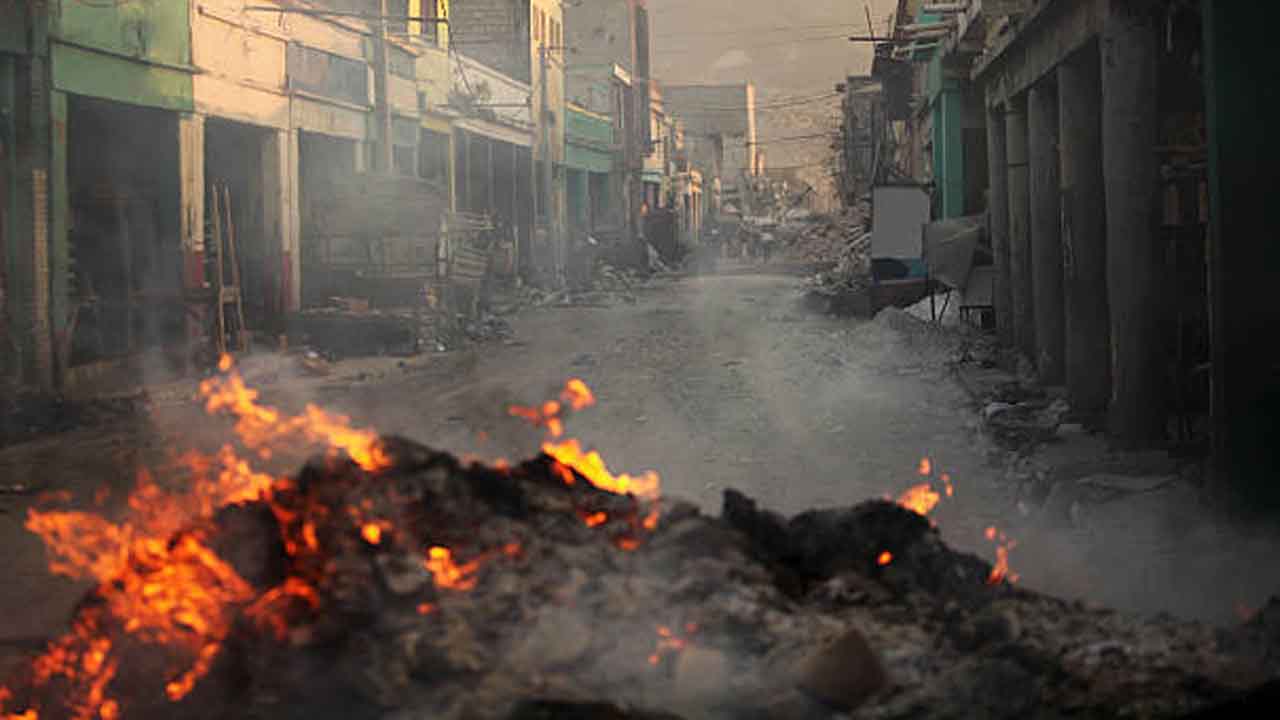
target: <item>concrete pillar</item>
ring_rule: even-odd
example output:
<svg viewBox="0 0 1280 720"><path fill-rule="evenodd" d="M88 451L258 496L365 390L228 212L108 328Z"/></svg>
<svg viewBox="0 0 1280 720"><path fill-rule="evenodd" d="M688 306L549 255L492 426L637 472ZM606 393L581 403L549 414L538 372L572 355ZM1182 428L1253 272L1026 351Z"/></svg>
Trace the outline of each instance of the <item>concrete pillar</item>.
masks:
<svg viewBox="0 0 1280 720"><path fill-rule="evenodd" d="M358 140L352 143L353 151L353 167L356 174L364 174L369 171L367 153L367 142Z"/></svg>
<svg viewBox="0 0 1280 720"><path fill-rule="evenodd" d="M1028 129L1026 98L1010 99L1005 121L1009 207L1009 242L1013 327L1016 347L1030 358L1036 358L1036 345L1033 306L1032 281L1032 250L1030 234L1030 210L1028 148Z"/></svg>
<svg viewBox="0 0 1280 720"><path fill-rule="evenodd" d="M994 299L998 335L1002 343L1012 344L1014 340L1013 326L1009 244L1009 205L1005 118L1003 106L995 107L988 105L987 117L988 185L988 206L989 228L994 256L995 278Z"/></svg>
<svg viewBox="0 0 1280 720"><path fill-rule="evenodd" d="M48 187L48 221L46 290L48 295L48 322L54 362L55 382L61 385L69 368L72 264L70 240L70 192L68 171L68 95L63 92L49 92L50 148Z"/></svg>
<svg viewBox="0 0 1280 720"><path fill-rule="evenodd" d="M1214 483L1252 509L1273 512L1280 507L1280 449L1276 430L1280 425L1280 363L1268 344L1280 322L1280 306L1272 299L1280 280L1280 244L1273 240L1276 209L1274 182L1268 181L1280 165L1280 143L1270 113L1258 109L1271 106L1280 83L1280 67L1271 59L1273 31L1280 19L1280 5L1268 3L1236 3L1220 0L1202 4L1209 156L1209 211L1208 230Z"/></svg>
<svg viewBox="0 0 1280 720"><path fill-rule="evenodd" d="M264 224L270 246L276 250L265 254L271 264L266 270L268 277L273 278L282 313L300 310L301 300L300 252L299 244L300 228L298 130L272 130L263 138L262 173Z"/></svg>
<svg viewBox="0 0 1280 720"><path fill-rule="evenodd" d="M197 114L185 113L179 116L178 127L179 141L180 229L184 263L184 285L188 288L201 288L205 281L203 268L205 248L204 224L205 220L205 117Z"/></svg>
<svg viewBox="0 0 1280 720"><path fill-rule="evenodd" d="M1061 214L1059 198L1058 105L1056 88L1045 80L1028 92L1028 115L1033 307L1035 320L1037 351L1035 359L1040 381L1049 385L1061 385L1065 380L1064 356L1065 332L1061 233Z"/></svg>
<svg viewBox="0 0 1280 720"><path fill-rule="evenodd" d="M1107 299L1106 230L1101 131L1101 103L1098 50L1092 46L1075 59L1058 66L1060 144L1060 172L1066 342L1065 369L1069 401L1074 411L1097 416L1106 410L1110 394L1110 319Z"/></svg>
<svg viewBox="0 0 1280 720"><path fill-rule="evenodd" d="M1102 30L1102 132L1107 232L1107 274L1111 323L1112 393L1108 428L1117 447L1128 449L1156 447L1165 441L1165 368L1160 355L1160 274L1163 262L1155 227L1158 173L1154 149L1158 140L1157 91L1158 33L1145 10L1113 3Z"/></svg>
<svg viewBox="0 0 1280 720"><path fill-rule="evenodd" d="M180 237L183 265L183 287L189 291L204 288L206 284L204 269L205 247L204 225L205 221L205 116L184 112L178 117ZM193 341L204 334L204 317L193 317L187 315L187 338Z"/></svg>

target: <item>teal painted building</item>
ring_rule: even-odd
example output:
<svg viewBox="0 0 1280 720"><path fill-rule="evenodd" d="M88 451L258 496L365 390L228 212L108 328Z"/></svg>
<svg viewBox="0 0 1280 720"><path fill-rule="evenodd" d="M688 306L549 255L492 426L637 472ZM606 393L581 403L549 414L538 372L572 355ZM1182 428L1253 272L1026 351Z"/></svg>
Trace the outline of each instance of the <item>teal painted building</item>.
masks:
<svg viewBox="0 0 1280 720"><path fill-rule="evenodd" d="M569 104L566 117L566 156L568 217L571 227L589 232L608 220L610 215L621 206L614 194L621 186L616 181L614 169L621 161L614 149L614 126L612 118Z"/></svg>
<svg viewBox="0 0 1280 720"><path fill-rule="evenodd" d="M947 51L937 41L927 41L914 46L911 57L922 67L929 128L930 161L934 186L933 207L934 219L948 219L979 213L986 207L982 192L986 184L986 154L985 121L979 89L975 88L968 75L970 57L953 50ZM923 25L943 20L941 15L921 13L916 22Z"/></svg>

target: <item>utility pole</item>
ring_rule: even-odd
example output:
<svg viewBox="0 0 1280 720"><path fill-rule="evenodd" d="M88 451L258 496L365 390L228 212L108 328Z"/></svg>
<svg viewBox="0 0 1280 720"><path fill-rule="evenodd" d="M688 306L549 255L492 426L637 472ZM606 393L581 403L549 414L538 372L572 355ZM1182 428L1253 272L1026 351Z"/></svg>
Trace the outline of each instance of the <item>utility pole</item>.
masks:
<svg viewBox="0 0 1280 720"><path fill-rule="evenodd" d="M554 193L552 189L553 173L551 151L550 126L551 113L549 107L549 57L550 47L545 44L539 47L540 59L540 116L542 155L542 199L548 234L553 248L555 282L558 287L563 287L565 283L565 256L563 237L556 231L552 209Z"/></svg>
<svg viewBox="0 0 1280 720"><path fill-rule="evenodd" d="M381 139L376 159L378 169L390 176L394 171L394 140L392 136L392 118L389 97L389 58L387 16L388 10L388 0L380 0L380 8L375 37L375 106Z"/></svg>

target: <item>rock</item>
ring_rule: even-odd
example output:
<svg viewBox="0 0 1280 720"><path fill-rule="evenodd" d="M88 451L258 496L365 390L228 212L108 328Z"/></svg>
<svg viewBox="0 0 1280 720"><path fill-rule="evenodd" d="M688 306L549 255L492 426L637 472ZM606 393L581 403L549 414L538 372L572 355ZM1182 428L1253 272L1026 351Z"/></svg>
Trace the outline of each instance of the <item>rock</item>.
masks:
<svg viewBox="0 0 1280 720"><path fill-rule="evenodd" d="M814 699L801 692L791 689L759 704L757 711L748 716L754 720L825 720L831 716L830 710Z"/></svg>
<svg viewBox="0 0 1280 720"><path fill-rule="evenodd" d="M394 594L400 596L414 595L422 591L433 577L418 557L407 554L379 554L376 558L379 574L387 588Z"/></svg>
<svg viewBox="0 0 1280 720"><path fill-rule="evenodd" d="M681 652L676 662L674 683L676 699L680 704L701 707L713 705L724 700L730 692L730 677L731 671L728 660L719 650L691 645Z"/></svg>
<svg viewBox="0 0 1280 720"><path fill-rule="evenodd" d="M962 621L954 625L950 637L954 647L961 652L968 653L984 647L1002 645L1014 642L1021 637L1022 627L1016 615L1010 610L994 605L985 609L969 621Z"/></svg>
<svg viewBox="0 0 1280 720"><path fill-rule="evenodd" d="M888 677L877 655L860 632L850 628L844 635L828 645L817 650L802 665L796 686L828 705L844 711L855 709L887 685Z"/></svg>
<svg viewBox="0 0 1280 720"><path fill-rule="evenodd" d="M625 709L609 703L582 703L559 701L538 700L521 702L506 716L507 720L681 720L678 716L665 713Z"/></svg>
<svg viewBox="0 0 1280 720"><path fill-rule="evenodd" d="M525 667L555 667L567 665L581 658L591 646L592 630L580 617L578 611L557 608L542 612L532 629L518 645L512 656L513 662Z"/></svg>

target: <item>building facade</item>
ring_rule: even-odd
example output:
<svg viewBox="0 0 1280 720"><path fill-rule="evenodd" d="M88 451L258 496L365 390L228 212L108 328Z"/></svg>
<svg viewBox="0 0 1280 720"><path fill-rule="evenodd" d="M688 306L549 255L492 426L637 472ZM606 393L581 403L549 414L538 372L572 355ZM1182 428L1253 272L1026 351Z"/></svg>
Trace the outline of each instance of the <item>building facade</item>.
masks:
<svg viewBox="0 0 1280 720"><path fill-rule="evenodd" d="M873 137L876 156L894 159L873 169L872 181L921 181L932 187L935 219L986 212L994 262L998 335L1033 362L1042 383L1065 386L1074 414L1106 432L1117 449L1168 449L1206 458L1219 487L1268 503L1280 503L1280 490L1269 480L1278 464L1274 442L1263 439L1280 425L1280 376L1273 363L1247 344L1276 324L1276 310L1261 294L1277 271L1276 246L1257 232L1268 225L1263 188L1274 171L1278 143L1264 127L1262 105L1275 84L1276 64L1266 58L1260 35L1276 13L1258 6L1220 1L1115 3L1104 0L1012 0L925 7L903 0L891 41L878 46L874 75L882 87L880 111L887 122Z"/></svg>

